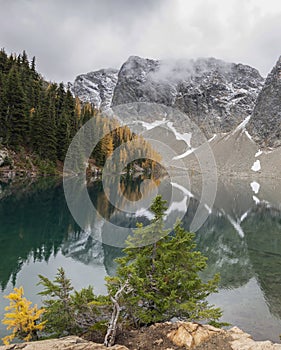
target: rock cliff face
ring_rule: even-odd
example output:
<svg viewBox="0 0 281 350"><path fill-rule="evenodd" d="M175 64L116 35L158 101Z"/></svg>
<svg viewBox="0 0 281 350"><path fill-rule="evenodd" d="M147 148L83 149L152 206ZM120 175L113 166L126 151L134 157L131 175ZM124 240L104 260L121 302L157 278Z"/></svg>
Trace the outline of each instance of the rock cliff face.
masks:
<svg viewBox="0 0 281 350"><path fill-rule="evenodd" d="M189 116L205 133L208 138L215 133L230 131L249 115L253 110L257 96L263 84L263 79L255 68L240 64L228 63L212 58L169 62L149 60L137 57L130 57L123 65L119 71L117 84L114 93L112 102L113 106L131 102L154 102L178 108Z"/></svg>
<svg viewBox="0 0 281 350"><path fill-rule="evenodd" d="M257 97L262 87L264 80L256 69L245 65L230 63L211 58L192 60L160 61L131 56L122 66L117 77L116 71L112 71L105 82L101 71L90 73L77 77L74 83L73 90L74 94L84 101L89 101L102 108L108 107L112 98L111 107L134 102L152 102L178 108L189 116L205 133L207 137L219 132L226 132L231 130L252 113ZM104 93L107 97L104 101L103 97Z"/></svg>
<svg viewBox="0 0 281 350"><path fill-rule="evenodd" d="M135 122L153 133L153 140L156 134L161 136L160 126L167 129L169 136L162 135L161 142L172 144L179 140L186 142L175 150L182 160L188 163L188 168L198 169L190 160L192 153L197 146L199 133L207 137L216 161L219 174L242 174L246 176L268 176L279 177L281 162L280 153L281 137L281 56L265 81L256 69L242 64L229 63L213 58L202 58L194 60L159 61L132 56L123 64L118 73L114 71L114 76L107 85L101 81L101 71L87 74L77 78L73 88L74 93L84 101L92 101L97 107L104 108L112 107L113 111L123 123L130 125ZM151 114L151 105L146 108L135 102L155 103L155 111ZM94 87L87 83L93 75L96 79ZM194 132L198 125L200 132ZM106 99L96 98L107 95ZM187 134L192 138L187 141ZM97 86L104 86L100 90Z"/></svg>
<svg viewBox="0 0 281 350"><path fill-rule="evenodd" d="M74 95L79 97L82 101L91 103L97 107L104 110L110 107L112 99L113 93L117 80L118 70L112 69L101 69L101 70L80 75L76 78L71 88Z"/></svg>
<svg viewBox="0 0 281 350"><path fill-rule="evenodd" d="M266 80L263 88L258 97L251 119L247 128L254 139L257 142L263 147L276 147L281 145L281 55L279 59Z"/></svg>

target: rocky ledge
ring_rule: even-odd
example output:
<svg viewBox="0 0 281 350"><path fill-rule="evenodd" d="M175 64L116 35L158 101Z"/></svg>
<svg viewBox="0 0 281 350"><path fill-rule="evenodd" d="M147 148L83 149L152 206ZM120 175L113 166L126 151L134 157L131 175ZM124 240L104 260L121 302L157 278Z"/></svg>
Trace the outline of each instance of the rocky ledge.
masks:
<svg viewBox="0 0 281 350"><path fill-rule="evenodd" d="M27 343L16 344L12 344L7 346L0 346L0 350L18 350L22 349L27 350L102 350L106 349L117 350L129 350L124 346L118 345L108 348L100 344L94 343L75 336L71 336L58 339L53 339L33 342Z"/></svg>
<svg viewBox="0 0 281 350"><path fill-rule="evenodd" d="M34 165L34 156L23 152L17 153L0 145L0 179L5 179L7 180L15 178L16 176L23 177L36 177L38 173L38 167Z"/></svg>
<svg viewBox="0 0 281 350"><path fill-rule="evenodd" d="M118 350L178 350L182 349L207 350L281 350L281 344L274 344L269 341L254 341L251 336L238 328L234 327L229 330L222 330L209 325L201 325L196 323L182 322L176 323L168 323L158 324L139 330L133 330L120 334L117 341L125 345L117 345L107 348L100 344L94 343L75 336L49 340L39 341L30 343L14 344L7 346L0 346L0 350L16 350L20 349L29 350L47 350L51 349L62 350L103 350L107 349Z"/></svg>

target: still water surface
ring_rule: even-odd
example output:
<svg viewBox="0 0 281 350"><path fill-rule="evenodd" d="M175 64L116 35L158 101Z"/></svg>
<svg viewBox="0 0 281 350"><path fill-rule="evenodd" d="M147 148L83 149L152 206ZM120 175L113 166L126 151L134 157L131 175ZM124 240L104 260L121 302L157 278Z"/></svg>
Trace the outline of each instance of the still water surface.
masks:
<svg viewBox="0 0 281 350"><path fill-rule="evenodd" d="M149 211L140 211L135 215L116 210L106 199L101 182L93 182L88 189L91 198L99 214L92 219L87 230L82 231L72 218L65 201L62 182L51 179L43 179L35 182L26 182L15 185L0 183L0 317L3 318L4 308L7 303L3 296L9 293L13 287L23 285L28 299L40 304L38 274L42 274L52 279L58 267L63 267L75 288L79 289L90 284L94 286L96 293L105 293L104 277L109 274L114 274L115 265L114 260L122 252L118 249L101 243L108 219L122 226L133 225L138 221L148 222ZM238 326L251 333L256 340L269 339L280 342L281 322L281 187L277 181L239 179L220 179L214 206L206 222L196 234L197 246L208 258L208 267L203 277L210 277L218 271L221 275L220 293L211 296L210 301L224 310L223 320ZM183 222L187 229L199 203L196 198L200 198L200 183L192 189L194 197L188 199L185 191L177 187L174 203L170 203L170 213L175 217L184 215ZM147 183L144 191L140 194L142 178L132 180L124 178L122 184L125 197L135 201L153 191ZM161 188L162 195L169 200L170 185L164 181ZM7 333L1 323L0 328L0 337Z"/></svg>

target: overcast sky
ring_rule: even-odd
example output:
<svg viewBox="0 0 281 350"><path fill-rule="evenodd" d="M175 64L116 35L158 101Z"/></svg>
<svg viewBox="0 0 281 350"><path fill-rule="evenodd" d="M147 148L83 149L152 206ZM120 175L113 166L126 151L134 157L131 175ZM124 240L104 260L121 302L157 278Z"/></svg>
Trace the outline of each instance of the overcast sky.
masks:
<svg viewBox="0 0 281 350"><path fill-rule="evenodd" d="M245 63L254 66L265 76L281 54L281 0L79 0L0 0L0 47L4 47L7 52L21 52L24 48L30 56L36 56L38 69L46 79L57 81L71 81L79 74L107 67L118 68L131 55L160 59L181 58L214 57L224 59L228 61Z"/></svg>

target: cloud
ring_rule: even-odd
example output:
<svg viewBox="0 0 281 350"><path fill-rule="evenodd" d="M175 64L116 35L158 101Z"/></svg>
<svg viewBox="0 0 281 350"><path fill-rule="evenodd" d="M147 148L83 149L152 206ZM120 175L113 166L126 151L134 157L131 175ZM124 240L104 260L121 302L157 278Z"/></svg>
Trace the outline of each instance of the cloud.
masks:
<svg viewBox="0 0 281 350"><path fill-rule="evenodd" d="M84 0L80 2L73 0L0 0L0 46L11 52L19 52L25 49L31 56L36 55L39 70L47 79L59 81L73 80L76 75L104 67L119 67L131 55L163 59L180 59L212 56L230 61L246 63L258 68L264 75L269 71L280 54L281 4L279 0L241 0L192 0L188 1L184 0Z"/></svg>

